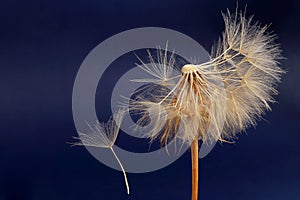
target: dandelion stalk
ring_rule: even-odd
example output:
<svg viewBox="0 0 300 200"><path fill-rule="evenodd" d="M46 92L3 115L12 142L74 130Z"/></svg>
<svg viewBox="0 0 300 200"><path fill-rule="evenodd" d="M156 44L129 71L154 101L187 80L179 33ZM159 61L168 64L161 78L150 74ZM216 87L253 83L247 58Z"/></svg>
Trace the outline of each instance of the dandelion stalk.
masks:
<svg viewBox="0 0 300 200"><path fill-rule="evenodd" d="M199 172L198 165L199 158L198 155L198 139L196 139L192 142L191 149L192 167L192 200L198 200L198 170Z"/></svg>

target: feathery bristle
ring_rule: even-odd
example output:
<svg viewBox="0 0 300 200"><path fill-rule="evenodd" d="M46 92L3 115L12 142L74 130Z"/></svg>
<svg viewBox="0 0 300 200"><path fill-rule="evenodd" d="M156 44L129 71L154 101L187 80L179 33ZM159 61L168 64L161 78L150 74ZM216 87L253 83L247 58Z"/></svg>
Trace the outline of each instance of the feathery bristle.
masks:
<svg viewBox="0 0 300 200"><path fill-rule="evenodd" d="M120 125L122 121L124 110L119 109L115 114L114 117L110 117L110 119L106 122L108 123L99 122L97 121L94 125L90 125L90 124L86 122L88 127L89 127L89 132L85 133L81 133L81 132L78 133L79 137L74 137L74 139L78 139L80 141L73 144L75 146L89 146L93 147L110 148L114 145L116 139L118 134Z"/></svg>
<svg viewBox="0 0 300 200"><path fill-rule="evenodd" d="M279 66L279 60L282 59L280 47L275 42L275 35L266 32L269 26L262 26L258 23L253 22L253 16L246 20L245 13L240 12L233 15L227 10L227 14L223 14L225 25L225 30L215 49L212 53L212 59L215 70L220 71L223 78L227 99L226 121L223 132L223 137L230 137L244 130L250 125L254 126L257 119L260 119L266 110L271 110L269 103L274 102L273 95L277 94L275 87L284 71Z"/></svg>

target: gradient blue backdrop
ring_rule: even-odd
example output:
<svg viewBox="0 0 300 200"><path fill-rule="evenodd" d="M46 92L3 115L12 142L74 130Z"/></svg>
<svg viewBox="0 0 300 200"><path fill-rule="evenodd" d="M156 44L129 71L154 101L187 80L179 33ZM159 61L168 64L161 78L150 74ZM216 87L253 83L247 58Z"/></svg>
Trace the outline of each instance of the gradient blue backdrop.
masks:
<svg viewBox="0 0 300 200"><path fill-rule="evenodd" d="M189 199L191 187L190 156L189 151L173 164L159 171L143 174L128 174L132 195L126 195L122 174L105 166L93 158L85 148L72 148L66 143L71 141L76 132L73 122L71 105L72 89L76 74L82 61L95 46L110 36L128 29L147 26L165 27L185 33L199 42L209 51L213 43L217 39L224 27L220 11L225 11L227 7L234 11L237 1L200 0L196 1L188 0L156 1L135 0L125 1L77 0L69 1L57 0L27 1L15 0L5 1L0 2L0 184L0 200L115 200L132 199L136 200ZM280 95L276 98L279 103L272 105L273 112L267 114L264 121L260 122L256 129L249 129L246 134L240 135L236 145L218 144L208 157L200 161L200 199L207 200L221 199L226 200L300 200L300 133L299 129L300 111L300 98L299 87L300 81L299 58L300 30L299 1L250 0L238 2L242 8L247 3L247 12L255 14L255 19L267 24L272 23L271 27L278 35L286 59L281 63L288 72L279 87ZM141 143L126 137L120 137L117 142L137 151L148 148L147 142ZM108 111L100 112L110 94L107 90L97 94L97 110L104 118L109 116ZM122 66L112 71L122 73ZM131 61L124 59L123 63Z"/></svg>

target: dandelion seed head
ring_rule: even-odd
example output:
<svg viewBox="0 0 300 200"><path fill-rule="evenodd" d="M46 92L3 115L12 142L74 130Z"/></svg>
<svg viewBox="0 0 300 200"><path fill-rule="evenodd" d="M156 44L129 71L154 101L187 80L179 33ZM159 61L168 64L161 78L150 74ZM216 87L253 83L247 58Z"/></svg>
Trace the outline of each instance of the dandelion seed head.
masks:
<svg viewBox="0 0 300 200"><path fill-rule="evenodd" d="M213 46L210 61L203 63L186 63L181 68L181 73L178 77L177 81L162 93L152 92L152 100L140 98L136 98L136 101L132 103L134 110L142 115L138 123L142 125L145 122L149 123L149 112L153 118L151 123L154 123L153 133L148 136L153 139L159 137L162 143L166 143L172 138L178 138L185 142L191 143L196 138L205 142L231 140L235 139L237 134L245 130L251 126L255 126L258 120L262 118L266 111L271 110L270 104L275 101L273 96L278 94L276 87L280 80L281 76L284 72L279 66L279 62L282 57L280 48L275 41L275 36L267 32L268 26L263 26L257 22L253 22L253 16L247 18L245 12L237 12L233 15L228 11L223 14L225 29L217 43ZM150 62L152 67L142 67L142 70L158 78L157 85L166 86L166 80L170 80L173 78L166 71L164 66L168 64L167 54L158 49L159 59L163 65L155 65L153 58L149 55ZM172 59L172 66L176 65L176 59ZM142 91L148 93L148 89Z"/></svg>

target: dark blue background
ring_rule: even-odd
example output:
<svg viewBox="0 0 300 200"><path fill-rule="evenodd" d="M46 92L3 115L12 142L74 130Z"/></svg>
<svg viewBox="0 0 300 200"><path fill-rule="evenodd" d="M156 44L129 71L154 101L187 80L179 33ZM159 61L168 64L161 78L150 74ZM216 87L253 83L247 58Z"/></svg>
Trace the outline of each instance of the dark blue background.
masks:
<svg viewBox="0 0 300 200"><path fill-rule="evenodd" d="M185 33L203 45L208 51L223 29L223 23L220 12L225 11L227 7L234 11L237 1L221 1L215 0L189 1L135 0L125 1L75 0L69 1L57 0L25 1L7 0L0 3L0 154L0 200L50 200L143 199L155 200L166 199L190 200L191 180L189 151L173 164L159 171L143 174L128 174L132 194L126 196L122 174L105 166L92 157L84 148L72 148L67 144L76 133L73 122L71 105L72 89L76 74L82 61L93 48L108 37L128 29L147 26L165 27ZM273 112L267 114L264 121L259 122L258 127L247 130L247 134L240 135L236 145L218 144L207 158L200 160L200 199L207 200L267 200L295 200L300 199L300 133L299 129L300 121L299 67L300 49L299 1L252 0L238 2L241 7L248 5L247 12L255 14L255 19L267 24L272 23L271 27L278 35L286 59L281 63L288 72L279 86L280 95L276 98L279 103L272 105ZM97 98L98 104L102 98Z"/></svg>

